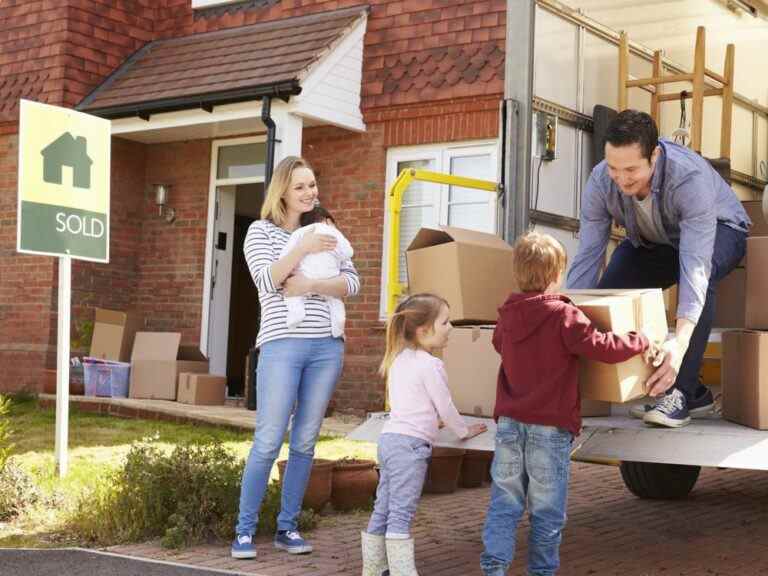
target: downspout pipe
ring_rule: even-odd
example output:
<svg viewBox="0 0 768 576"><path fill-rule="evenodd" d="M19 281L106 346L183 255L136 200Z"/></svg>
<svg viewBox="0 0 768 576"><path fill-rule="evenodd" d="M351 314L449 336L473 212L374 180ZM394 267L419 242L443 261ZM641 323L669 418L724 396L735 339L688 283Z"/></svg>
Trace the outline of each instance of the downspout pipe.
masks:
<svg viewBox="0 0 768 576"><path fill-rule="evenodd" d="M261 119L267 129L265 168L265 191L269 186L274 168L274 162L276 138L276 126L271 114L271 106L272 96L264 96L262 99Z"/></svg>

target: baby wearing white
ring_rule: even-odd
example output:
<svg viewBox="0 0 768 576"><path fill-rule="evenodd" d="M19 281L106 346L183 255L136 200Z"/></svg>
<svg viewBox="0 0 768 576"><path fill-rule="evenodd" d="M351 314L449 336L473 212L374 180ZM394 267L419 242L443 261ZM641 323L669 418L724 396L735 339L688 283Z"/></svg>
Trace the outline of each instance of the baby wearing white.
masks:
<svg viewBox="0 0 768 576"><path fill-rule="evenodd" d="M327 279L337 277L340 273L341 264L353 257L353 248L343 234L333 224L317 222L300 228L293 232L281 253L280 259L292 250L305 234L312 232L334 236L337 241L336 247L332 250L308 254L302 259L297 268L298 272L310 279ZM329 306L332 337L339 337L343 336L346 316L344 303L341 299L330 296L324 296ZM287 309L287 328L293 328L297 326L305 319L305 300L303 296L285 297Z"/></svg>

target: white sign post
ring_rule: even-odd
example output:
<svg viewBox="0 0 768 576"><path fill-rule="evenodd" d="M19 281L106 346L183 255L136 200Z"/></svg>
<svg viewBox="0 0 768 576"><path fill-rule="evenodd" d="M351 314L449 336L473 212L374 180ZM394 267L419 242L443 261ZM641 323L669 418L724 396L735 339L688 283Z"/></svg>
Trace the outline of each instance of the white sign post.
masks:
<svg viewBox="0 0 768 576"><path fill-rule="evenodd" d="M104 263L109 263L110 156L111 121L63 108L22 100L20 106L17 251L59 257L56 420L55 457L58 474L63 477L68 471L68 443L71 277L72 258Z"/></svg>

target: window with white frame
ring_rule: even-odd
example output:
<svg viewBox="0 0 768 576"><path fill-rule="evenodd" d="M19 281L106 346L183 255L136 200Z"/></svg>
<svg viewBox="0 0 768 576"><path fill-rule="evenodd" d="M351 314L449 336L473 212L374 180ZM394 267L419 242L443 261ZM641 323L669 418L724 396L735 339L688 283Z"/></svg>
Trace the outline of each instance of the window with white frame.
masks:
<svg viewBox="0 0 768 576"><path fill-rule="evenodd" d="M218 6L228 4L234 4L245 1L243 0L191 0L192 8L195 9L199 9Z"/></svg>
<svg viewBox="0 0 768 576"><path fill-rule="evenodd" d="M497 228L497 195L485 191L418 181L413 181L404 192L400 217L399 262L399 282L407 282L405 251L421 227L445 225L495 233ZM387 155L386 188L385 207L386 211L382 273L382 292L380 314L383 319L386 313L386 283L388 276L389 201L388 194L390 188L402 170L411 168L427 170L492 181L497 181L497 141L485 141L458 144L389 148Z"/></svg>

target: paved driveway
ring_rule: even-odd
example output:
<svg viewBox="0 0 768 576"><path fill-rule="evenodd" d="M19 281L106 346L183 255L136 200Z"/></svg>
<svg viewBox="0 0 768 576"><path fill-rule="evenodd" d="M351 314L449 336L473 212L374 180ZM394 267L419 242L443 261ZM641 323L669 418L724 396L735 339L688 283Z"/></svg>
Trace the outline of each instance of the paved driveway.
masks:
<svg viewBox="0 0 768 576"><path fill-rule="evenodd" d="M670 502L638 500L625 489L616 467L574 463L569 506L569 520L561 550L562 576L620 575L625 576L745 576L768 575L768 472L704 469L691 496L686 501ZM162 558L209 568L234 570L260 576L358 576L360 572L359 530L365 526L367 515L328 516L310 536L316 551L310 556L293 557L273 549L268 538L258 542L260 557L255 561L235 561L229 558L228 546L200 546L175 555L154 544L114 547L114 551L154 558ZM479 576L478 560L481 549L480 536L490 490L486 487L461 491L451 495L425 496L422 500L414 532L417 543L417 565L421 576ZM510 575L524 575L528 525L525 521L519 528L520 547Z"/></svg>

